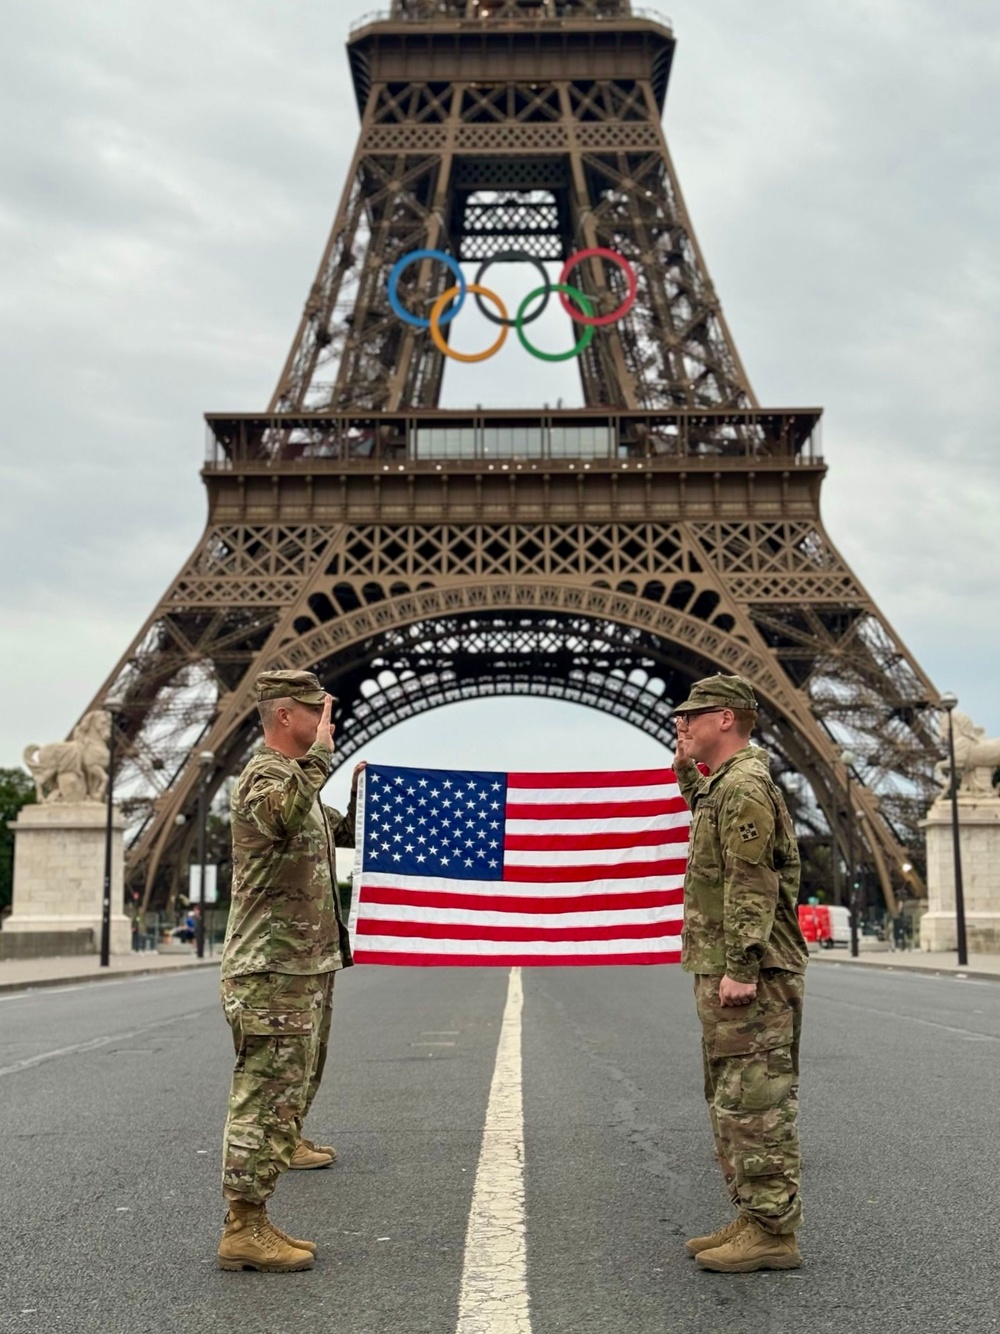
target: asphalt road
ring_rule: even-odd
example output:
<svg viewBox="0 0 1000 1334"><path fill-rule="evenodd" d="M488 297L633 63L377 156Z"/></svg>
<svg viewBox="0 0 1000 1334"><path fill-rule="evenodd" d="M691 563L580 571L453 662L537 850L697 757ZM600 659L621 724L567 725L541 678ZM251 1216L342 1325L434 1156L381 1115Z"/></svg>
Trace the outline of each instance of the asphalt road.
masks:
<svg viewBox="0 0 1000 1334"><path fill-rule="evenodd" d="M338 980L333 1056L310 1126L314 1139L334 1138L342 1161L328 1172L294 1173L282 1181L272 1211L278 1222L322 1246L315 1270L290 1276L221 1273L213 1263L222 1216L217 1163L231 1054L213 970L0 997L0 1121L9 1155L0 1190L0 1330L91 1334L230 1333L454 1334L467 1222L507 985L507 971L355 969ZM1000 1328L1000 1206L997 1113L1000 1091L1000 985L819 965L809 977L802 1096L806 1218L803 1269L791 1273L727 1276L704 1274L683 1254L682 1238L720 1222L727 1213L710 1151L689 979L674 968L525 970L523 1062L528 1283L533 1334L681 1334L988 1331Z"/></svg>

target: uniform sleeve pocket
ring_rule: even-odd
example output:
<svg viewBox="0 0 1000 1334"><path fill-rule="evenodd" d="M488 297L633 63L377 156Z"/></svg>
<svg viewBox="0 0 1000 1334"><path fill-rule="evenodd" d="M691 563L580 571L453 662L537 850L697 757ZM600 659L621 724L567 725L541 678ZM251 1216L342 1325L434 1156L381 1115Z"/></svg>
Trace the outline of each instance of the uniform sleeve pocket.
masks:
<svg viewBox="0 0 1000 1334"><path fill-rule="evenodd" d="M715 1026L714 1056L719 1057L750 1055L790 1046L793 1039L793 1016L790 1010L776 1015L747 1016L717 1022Z"/></svg>

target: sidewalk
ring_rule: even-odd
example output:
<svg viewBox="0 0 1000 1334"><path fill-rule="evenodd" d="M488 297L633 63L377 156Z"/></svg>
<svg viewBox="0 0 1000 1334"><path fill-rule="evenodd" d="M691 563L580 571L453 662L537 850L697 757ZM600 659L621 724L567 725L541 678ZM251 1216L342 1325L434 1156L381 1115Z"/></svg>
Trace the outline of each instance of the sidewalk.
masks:
<svg viewBox="0 0 1000 1334"><path fill-rule="evenodd" d="M904 971L982 980L1000 981L1000 955L970 953L967 967L959 968L956 952L926 952L918 949L909 951L867 950L854 959L846 949L810 950L810 962L827 966L834 965Z"/></svg>
<svg viewBox="0 0 1000 1334"><path fill-rule="evenodd" d="M0 960L0 993L35 988L106 980L124 976L171 972L198 968L219 967L220 954L199 961L193 949L162 952L147 951L111 956L109 966L101 969L98 954L58 958Z"/></svg>

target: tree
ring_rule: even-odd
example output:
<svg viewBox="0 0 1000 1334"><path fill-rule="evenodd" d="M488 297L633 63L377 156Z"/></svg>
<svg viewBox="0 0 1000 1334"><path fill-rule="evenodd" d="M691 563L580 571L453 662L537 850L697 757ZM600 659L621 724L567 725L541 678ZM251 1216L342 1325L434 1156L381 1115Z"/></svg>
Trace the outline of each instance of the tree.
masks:
<svg viewBox="0 0 1000 1334"><path fill-rule="evenodd" d="M0 913L12 902L13 890L14 833L7 826L8 822L15 820L19 811L36 800L34 784L28 773L21 769L0 769Z"/></svg>

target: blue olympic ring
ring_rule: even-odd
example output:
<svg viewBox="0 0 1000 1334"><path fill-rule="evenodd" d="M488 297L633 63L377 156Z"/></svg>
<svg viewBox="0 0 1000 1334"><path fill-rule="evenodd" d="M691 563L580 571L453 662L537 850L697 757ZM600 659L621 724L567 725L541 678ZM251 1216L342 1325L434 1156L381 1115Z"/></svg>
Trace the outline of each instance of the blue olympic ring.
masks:
<svg viewBox="0 0 1000 1334"><path fill-rule="evenodd" d="M432 326L430 319L417 316L406 310L398 296L398 283L403 270L414 262L423 259L436 259L442 261L451 271L455 277L459 288L459 295L452 309L440 318L440 324L445 325L455 318L462 308L466 299L467 289L466 280L458 263L451 255L437 249L420 249L404 255L394 266L390 273L388 281L388 291L390 303L395 314L406 323L419 328L428 329Z"/></svg>

